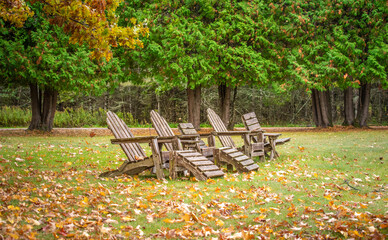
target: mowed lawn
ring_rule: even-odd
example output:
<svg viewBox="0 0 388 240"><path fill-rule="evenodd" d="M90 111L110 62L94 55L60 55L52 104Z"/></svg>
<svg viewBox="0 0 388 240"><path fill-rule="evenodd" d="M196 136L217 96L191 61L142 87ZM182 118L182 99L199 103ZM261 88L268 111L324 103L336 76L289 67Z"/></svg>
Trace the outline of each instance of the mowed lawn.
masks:
<svg viewBox="0 0 388 240"><path fill-rule="evenodd" d="M278 148L281 157L273 161L258 162L261 170L247 174L229 172L222 178L200 182L188 177L174 180L159 181L150 171L135 177L123 176L113 179L99 179L98 175L107 170L116 168L126 159L119 146L110 144L110 137L0 137L0 239L86 239L90 238L99 239L210 239L299 238L370 238L383 239L387 237L388 217L387 171L388 149L388 130L354 130L353 131L284 133L283 137L292 137L292 141ZM235 138L241 145L243 140Z"/></svg>

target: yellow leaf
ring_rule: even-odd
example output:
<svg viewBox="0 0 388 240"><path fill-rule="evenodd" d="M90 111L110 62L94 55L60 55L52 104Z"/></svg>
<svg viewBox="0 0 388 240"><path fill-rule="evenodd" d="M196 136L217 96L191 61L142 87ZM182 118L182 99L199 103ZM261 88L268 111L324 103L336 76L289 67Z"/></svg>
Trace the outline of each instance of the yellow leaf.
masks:
<svg viewBox="0 0 388 240"><path fill-rule="evenodd" d="M134 221L136 220L130 217L126 216L121 218L123 219L122 220L126 222Z"/></svg>
<svg viewBox="0 0 388 240"><path fill-rule="evenodd" d="M216 222L216 225L220 227L222 227L224 224L225 223L221 220L219 218Z"/></svg>
<svg viewBox="0 0 388 240"><path fill-rule="evenodd" d="M182 218L185 222L189 222L191 219L191 215L187 214L184 214L182 217Z"/></svg>
<svg viewBox="0 0 388 240"><path fill-rule="evenodd" d="M368 205L366 204L360 203L360 207L363 208L367 208Z"/></svg>
<svg viewBox="0 0 388 240"><path fill-rule="evenodd" d="M163 220L164 222L169 223L174 223L175 221L171 219L166 218L166 219Z"/></svg>
<svg viewBox="0 0 388 240"><path fill-rule="evenodd" d="M326 198L328 200L332 200L332 197L329 195L323 197Z"/></svg>
<svg viewBox="0 0 388 240"><path fill-rule="evenodd" d="M13 239L19 239L19 235L12 233L7 234Z"/></svg>
<svg viewBox="0 0 388 240"><path fill-rule="evenodd" d="M207 183L215 183L216 181L214 179L208 178L207 181Z"/></svg>

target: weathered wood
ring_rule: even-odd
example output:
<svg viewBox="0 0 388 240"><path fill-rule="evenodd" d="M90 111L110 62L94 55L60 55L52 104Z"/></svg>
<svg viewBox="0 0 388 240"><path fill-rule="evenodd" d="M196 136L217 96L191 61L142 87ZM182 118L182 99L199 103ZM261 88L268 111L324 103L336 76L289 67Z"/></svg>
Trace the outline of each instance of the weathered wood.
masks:
<svg viewBox="0 0 388 240"><path fill-rule="evenodd" d="M229 156L234 158L235 157L242 156L243 154L244 153L237 151L239 152L236 152L228 154Z"/></svg>
<svg viewBox="0 0 388 240"><path fill-rule="evenodd" d="M155 169L156 174L158 179L164 179L164 174L162 168L162 163L160 153L160 151L158 147L157 139L155 138L153 138L151 143L150 143L152 154L153 152L152 157Z"/></svg>
<svg viewBox="0 0 388 240"><path fill-rule="evenodd" d="M223 176L224 174L224 172L220 170L216 171L211 171L203 173L209 178L214 177L216 177Z"/></svg>
<svg viewBox="0 0 388 240"><path fill-rule="evenodd" d="M250 119L246 119L245 122L248 126L250 126L251 129L249 130L251 130L255 129L251 126L253 125L258 125L260 126L257 119L256 118L252 118ZM257 128L256 126L255 128Z"/></svg>
<svg viewBox="0 0 388 240"><path fill-rule="evenodd" d="M278 153L276 151L276 145L280 145L285 143L291 140L291 138L276 139L282 134L278 133L265 133L261 136L260 135L256 136L252 136L251 139L254 143L260 143L260 142L264 144L264 150L265 154L270 153L271 157L278 156ZM242 120L247 130L252 131L262 130L261 129L261 127L254 112L253 112L242 115ZM252 156L258 156L258 155L262 156L263 155L257 153Z"/></svg>
<svg viewBox="0 0 388 240"><path fill-rule="evenodd" d="M198 161L209 160L207 158L203 156L198 156L200 157L186 157L187 160L192 162L193 161Z"/></svg>
<svg viewBox="0 0 388 240"><path fill-rule="evenodd" d="M246 166L254 164L254 161L251 159L247 159L249 160L241 161L240 163L241 165Z"/></svg>
<svg viewBox="0 0 388 240"><path fill-rule="evenodd" d="M229 131L225 132L212 132L213 135L218 136L239 136L241 135L250 133L250 131Z"/></svg>
<svg viewBox="0 0 388 240"><path fill-rule="evenodd" d="M160 137L167 136L175 136L168 124L158 113L152 110L151 113L151 120L154 126L157 133ZM164 145L168 151L173 151L174 149L172 143L165 143Z"/></svg>
<svg viewBox="0 0 388 240"><path fill-rule="evenodd" d="M127 161L122 164L117 170L109 171L103 173L98 176L104 178L109 177L115 177L123 174L132 175L136 175L144 171L153 167L154 163L152 159L145 159L144 161L132 162Z"/></svg>
<svg viewBox="0 0 388 240"><path fill-rule="evenodd" d="M222 152L226 153L231 153L238 152L238 150L234 148L229 148L231 149L227 149Z"/></svg>
<svg viewBox="0 0 388 240"><path fill-rule="evenodd" d="M209 158L207 157L211 157L213 156L214 148L214 147L209 147L205 148L202 148L202 153L205 157Z"/></svg>
<svg viewBox="0 0 388 240"><path fill-rule="evenodd" d="M219 170L219 167L215 165L207 165L205 166L199 166L198 168L202 171L204 172L207 171Z"/></svg>
<svg viewBox="0 0 388 240"><path fill-rule="evenodd" d="M134 137L127 125L115 114L109 111L107 114L107 122L109 128L117 139L112 140L113 143L118 143L126 155L128 160L121 165L117 170L107 172L100 174L100 177L112 177L117 176L122 174L135 175L153 167L155 167L156 173L158 179L163 179L164 177L163 172L161 168L161 156L160 156L155 136L143 137ZM146 142L150 144L153 154L151 157L147 157L139 142Z"/></svg>
<svg viewBox="0 0 388 240"><path fill-rule="evenodd" d="M249 171L253 171L259 169L259 167L256 163L249 166L244 167Z"/></svg>
<svg viewBox="0 0 388 240"><path fill-rule="evenodd" d="M280 145L290 141L292 139L289 137L287 138L277 139L276 141L276 145Z"/></svg>
<svg viewBox="0 0 388 240"><path fill-rule="evenodd" d="M247 129L251 131L256 131L260 129L261 129L261 127L259 123L253 125L249 125Z"/></svg>
<svg viewBox="0 0 388 240"><path fill-rule="evenodd" d="M201 156L203 155L197 152L190 151L188 152L183 152L179 154L186 157Z"/></svg>
<svg viewBox="0 0 388 240"><path fill-rule="evenodd" d="M245 155L238 157L235 158L235 160L239 162L245 160L249 159L249 157Z"/></svg>
<svg viewBox="0 0 388 240"><path fill-rule="evenodd" d="M110 129L116 138L128 138L133 137L133 136L129 130L128 132L128 128L125 124L124 125L122 120L117 117L118 116L112 113L113 112L108 112L107 115L107 121L109 129ZM138 146L136 146L136 144L127 143L129 144L120 144L120 146L128 158L128 161L136 161L136 158L143 158L147 155L143 152L145 151L138 150Z"/></svg>
<svg viewBox="0 0 388 240"><path fill-rule="evenodd" d="M127 138L111 139L111 143L114 144L134 143L150 143L152 140L157 138L157 136L146 136L144 137L137 137Z"/></svg>
<svg viewBox="0 0 388 240"><path fill-rule="evenodd" d="M229 165L231 165L240 172L247 172L258 169L259 168L257 164L251 159L246 155L240 152L236 152L230 153L229 150L231 149L224 149L222 150L216 151L217 155L217 158L221 160L219 161L222 163L226 163Z"/></svg>
<svg viewBox="0 0 388 240"><path fill-rule="evenodd" d="M219 116L211 109L209 109L211 108L207 109L207 115L210 123L216 132L229 132ZM234 142L230 136L218 136L223 146L225 146L236 147Z"/></svg>
<svg viewBox="0 0 388 240"><path fill-rule="evenodd" d="M238 149L235 145L231 137L232 136L239 135L243 138L244 146L240 149L244 151L245 154L251 157L254 156L262 156L265 154L259 154L254 152L264 152L264 144L258 148L259 146L252 147L251 142L252 144L252 138L256 138L257 141L261 141L263 138L262 136L263 132L255 130L255 132L251 132L249 128L248 131L228 131L226 127L221 120L217 114L211 109L207 109L208 117L209 121L215 130L212 134L218 137L220 141L223 146L227 146ZM251 118L253 116L247 116L250 124L258 124L258 122ZM251 115L253 114L248 114Z"/></svg>
<svg viewBox="0 0 388 240"><path fill-rule="evenodd" d="M180 124L180 130L183 135L181 136L175 136L164 118L154 111L151 111L151 120L161 140L158 139L159 144L164 144L170 153L170 175L173 180L177 177L177 172L178 166L188 170L197 180L205 180L209 177L203 172L208 171L214 171L218 173L208 175L211 177L223 176L223 173L218 166L217 166L200 153L192 150L183 150L182 143L184 144L185 148L192 146L196 150L201 150L200 145L201 141L199 136L191 124ZM168 139L173 139L172 144L167 143ZM171 144L169 148L167 144ZM203 143L202 145L207 146ZM187 133L187 135L183 134Z"/></svg>
<svg viewBox="0 0 388 240"><path fill-rule="evenodd" d="M197 161L189 162L192 164L196 166L210 165L214 165L214 163L210 161L206 160L204 161Z"/></svg>

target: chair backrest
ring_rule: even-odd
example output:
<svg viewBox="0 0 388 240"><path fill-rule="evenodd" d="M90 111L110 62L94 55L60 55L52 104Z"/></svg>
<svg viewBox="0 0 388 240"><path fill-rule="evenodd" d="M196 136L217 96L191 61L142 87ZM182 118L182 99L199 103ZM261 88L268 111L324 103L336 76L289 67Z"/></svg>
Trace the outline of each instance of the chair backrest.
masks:
<svg viewBox="0 0 388 240"><path fill-rule="evenodd" d="M212 109L208 108L207 111L207 116L210 123L216 132L226 132L228 131L225 125L221 119ZM234 142L230 136L219 136L219 139L223 147L229 147L236 148L236 146Z"/></svg>
<svg viewBox="0 0 388 240"><path fill-rule="evenodd" d="M201 140L198 133L194 127L192 123L179 123L178 126L178 128L181 134L184 135L196 135L199 137L197 138L199 141L199 148L207 148L207 146L205 142Z"/></svg>
<svg viewBox="0 0 388 240"><path fill-rule="evenodd" d="M165 119L161 116L156 111L152 110L151 113L151 120L154 127L157 133L160 137L166 137L175 136L172 130ZM164 146L166 147L167 151L173 151L174 149L172 143L165 143Z"/></svg>
<svg viewBox="0 0 388 240"><path fill-rule="evenodd" d="M197 135L198 133L195 129L192 123L179 123L178 128L182 135Z"/></svg>
<svg viewBox="0 0 388 240"><path fill-rule="evenodd" d="M119 118L116 114L108 110L107 115L107 123L109 128L112 132L116 139L117 138L129 138L133 137L133 135L128 127L123 120ZM122 144L119 144L128 158L129 161L136 161L140 159L143 159L147 157L144 151L140 145L141 144L135 143L126 143Z"/></svg>
<svg viewBox="0 0 388 240"><path fill-rule="evenodd" d="M242 115L242 120L245 126L245 127L248 131L257 130L261 130L261 127L256 116L255 112L252 112Z"/></svg>

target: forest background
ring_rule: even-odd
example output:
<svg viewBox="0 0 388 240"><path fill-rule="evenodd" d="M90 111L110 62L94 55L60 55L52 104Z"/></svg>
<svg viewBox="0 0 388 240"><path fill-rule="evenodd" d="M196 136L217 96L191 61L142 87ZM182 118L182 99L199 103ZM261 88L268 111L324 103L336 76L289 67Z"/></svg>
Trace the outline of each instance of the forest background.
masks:
<svg viewBox="0 0 388 240"><path fill-rule="evenodd" d="M0 4L0 59L1 75L0 83L1 127L27 126L31 129L51 130L53 126L62 127L105 126L105 111L114 110L130 125L137 126L149 124L149 110L156 109L172 123L188 121L197 126L206 122L205 110L209 107L217 109L224 122L231 127L240 121L240 115L254 110L263 125L312 125L324 127L340 124L363 127L369 124L386 125L388 121L387 66L387 7L384 1L341 1L324 0L311 3L307 1L203 1L6 1Z"/></svg>

